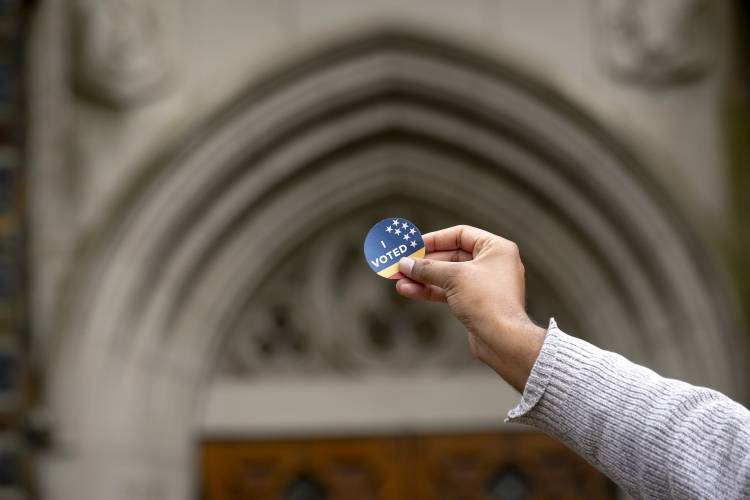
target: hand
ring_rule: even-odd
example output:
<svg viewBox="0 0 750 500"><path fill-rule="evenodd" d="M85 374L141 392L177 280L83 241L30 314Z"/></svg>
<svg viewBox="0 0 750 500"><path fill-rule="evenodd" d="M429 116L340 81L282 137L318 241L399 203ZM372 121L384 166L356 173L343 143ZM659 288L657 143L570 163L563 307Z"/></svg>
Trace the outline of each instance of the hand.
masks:
<svg viewBox="0 0 750 500"><path fill-rule="evenodd" d="M491 367L509 383L522 392L543 343L545 331L530 320L524 308L524 269L516 243L471 226L457 226L424 235L426 258L418 260L401 258L399 270L406 276L395 283L398 293L412 299L446 302L453 313L467 329L470 348L474 356Z"/></svg>

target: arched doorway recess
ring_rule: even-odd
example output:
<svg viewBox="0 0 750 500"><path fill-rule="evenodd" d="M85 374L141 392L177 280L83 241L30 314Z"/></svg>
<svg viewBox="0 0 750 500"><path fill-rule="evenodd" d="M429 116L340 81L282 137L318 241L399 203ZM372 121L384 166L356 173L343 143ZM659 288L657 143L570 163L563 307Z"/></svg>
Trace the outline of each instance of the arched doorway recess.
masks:
<svg viewBox="0 0 750 500"><path fill-rule="evenodd" d="M50 403L63 453L51 461L51 497L105 500L186 499L191 491L196 407L202 402L206 379L256 289L283 260L329 229L332 223L383 206L414 207L481 224L513 238L521 245L534 287L532 298L540 314L554 313L575 326L578 334L647 363L665 372L739 395L744 389L739 372L741 350L733 347L738 328L719 277L689 226L649 178L639 159L573 102L511 65L493 61L430 40L386 34L349 42L297 63L253 87L193 133L129 188L82 250L61 308L62 329L49 379Z"/></svg>

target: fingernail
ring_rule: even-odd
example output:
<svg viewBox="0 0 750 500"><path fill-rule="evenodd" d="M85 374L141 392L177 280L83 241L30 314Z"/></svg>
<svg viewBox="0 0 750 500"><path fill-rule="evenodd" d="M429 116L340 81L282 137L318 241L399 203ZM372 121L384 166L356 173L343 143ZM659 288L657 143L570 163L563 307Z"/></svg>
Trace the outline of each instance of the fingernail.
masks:
<svg viewBox="0 0 750 500"><path fill-rule="evenodd" d="M406 275L410 275L413 268L415 262L412 258L406 257L402 257L399 262L399 270Z"/></svg>

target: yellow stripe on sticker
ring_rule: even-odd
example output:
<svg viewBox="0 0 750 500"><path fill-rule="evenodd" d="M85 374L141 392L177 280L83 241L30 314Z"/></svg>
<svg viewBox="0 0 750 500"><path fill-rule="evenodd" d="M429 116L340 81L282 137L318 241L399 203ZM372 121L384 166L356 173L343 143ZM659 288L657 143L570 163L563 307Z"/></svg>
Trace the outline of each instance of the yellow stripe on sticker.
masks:
<svg viewBox="0 0 750 500"><path fill-rule="evenodd" d="M376 274L386 278L392 278L395 274L399 272L399 266L398 262L392 265ZM415 259L420 259L424 257L427 250L424 247L409 255L404 256L409 257Z"/></svg>

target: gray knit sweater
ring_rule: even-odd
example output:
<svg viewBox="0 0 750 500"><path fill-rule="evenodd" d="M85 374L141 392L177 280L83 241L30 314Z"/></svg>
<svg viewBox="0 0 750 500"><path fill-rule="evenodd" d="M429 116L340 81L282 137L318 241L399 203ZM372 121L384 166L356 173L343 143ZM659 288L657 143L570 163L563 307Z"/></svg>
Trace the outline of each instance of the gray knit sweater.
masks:
<svg viewBox="0 0 750 500"><path fill-rule="evenodd" d="M616 354L599 349L586 342L567 335L551 320L543 347L531 373L520 402L508 415L508 421L534 426L563 441L610 477L635 498L724 499L750 499L750 411L716 391L665 378Z"/></svg>

